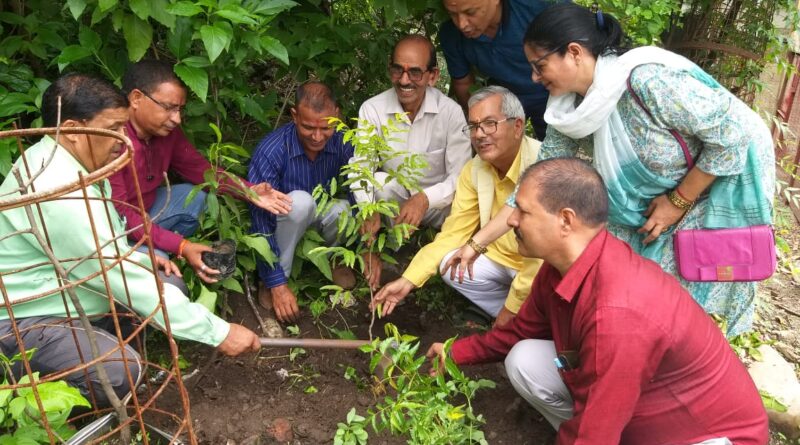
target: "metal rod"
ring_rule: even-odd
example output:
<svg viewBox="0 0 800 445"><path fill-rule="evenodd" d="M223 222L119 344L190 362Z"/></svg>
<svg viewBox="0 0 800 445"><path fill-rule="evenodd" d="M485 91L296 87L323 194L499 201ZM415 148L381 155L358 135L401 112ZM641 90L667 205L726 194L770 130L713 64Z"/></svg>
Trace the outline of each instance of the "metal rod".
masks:
<svg viewBox="0 0 800 445"><path fill-rule="evenodd" d="M291 338L273 338L261 337L260 342L263 347L292 347L315 348L328 348L351 349L356 349L362 346L371 343L367 340L350 340L328 339L313 339Z"/></svg>

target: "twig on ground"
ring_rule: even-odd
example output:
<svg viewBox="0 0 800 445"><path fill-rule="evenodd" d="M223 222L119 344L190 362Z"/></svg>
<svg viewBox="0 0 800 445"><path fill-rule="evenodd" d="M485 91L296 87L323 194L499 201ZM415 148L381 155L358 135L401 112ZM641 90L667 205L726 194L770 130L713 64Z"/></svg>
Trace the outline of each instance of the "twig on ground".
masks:
<svg viewBox="0 0 800 445"><path fill-rule="evenodd" d="M792 315L800 318L800 313L799 313L796 311L794 311L780 304L776 303L774 303L776 307L777 307Z"/></svg>
<svg viewBox="0 0 800 445"><path fill-rule="evenodd" d="M246 298L257 320L264 335L271 338L279 338L283 337L283 330L274 318L267 316L266 319L262 317L254 300L251 291L249 283L248 274L244 273L244 287Z"/></svg>

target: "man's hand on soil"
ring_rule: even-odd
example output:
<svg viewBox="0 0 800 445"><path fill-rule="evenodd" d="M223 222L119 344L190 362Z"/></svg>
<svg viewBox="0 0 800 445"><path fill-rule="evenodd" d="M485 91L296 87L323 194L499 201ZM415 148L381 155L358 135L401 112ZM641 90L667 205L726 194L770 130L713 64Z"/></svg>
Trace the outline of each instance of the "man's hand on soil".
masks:
<svg viewBox="0 0 800 445"><path fill-rule="evenodd" d="M236 356L244 353L257 351L261 348L259 337L252 331L242 325L231 323L229 332L224 341L218 346L218 350L222 353L228 356Z"/></svg>
<svg viewBox="0 0 800 445"><path fill-rule="evenodd" d="M429 201L427 195L423 192L419 192L410 197L400 208L399 214L395 219L395 223L399 224L405 223L418 228L422 220L429 207Z"/></svg>
<svg viewBox="0 0 800 445"><path fill-rule="evenodd" d="M218 280L213 276L220 274L219 270L213 269L204 264L201 257L202 252L207 251L212 251L211 247L202 244L189 242L186 245L183 250L183 255L186 260L191 266L200 279L207 283L214 283Z"/></svg>
<svg viewBox="0 0 800 445"><path fill-rule="evenodd" d="M374 310L378 305L383 304L381 317L391 314L398 303L406 297L410 291L414 289L415 285L403 276L385 285L375 296L373 300L370 304L370 309Z"/></svg>
<svg viewBox="0 0 800 445"><path fill-rule="evenodd" d="M275 312L276 318L281 322L294 322L299 318L300 312L296 297L289 288L288 285L285 284L271 289L273 309Z"/></svg>

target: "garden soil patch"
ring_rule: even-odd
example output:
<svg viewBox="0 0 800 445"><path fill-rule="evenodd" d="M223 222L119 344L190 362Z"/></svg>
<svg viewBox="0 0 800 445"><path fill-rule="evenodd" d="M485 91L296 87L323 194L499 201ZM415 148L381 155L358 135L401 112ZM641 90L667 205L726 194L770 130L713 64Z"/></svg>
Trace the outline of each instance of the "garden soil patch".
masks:
<svg viewBox="0 0 800 445"><path fill-rule="evenodd" d="M191 400L191 413L198 438L202 444L331 444L339 422L344 422L348 411L354 406L362 416L378 399L373 394L368 383L359 384L344 377L347 367L353 367L364 383L372 378L368 368L369 356L357 350L310 349L290 360L288 349L263 348L258 355L230 358L215 354L208 348L185 342L181 344L183 356L193 364L184 373L199 368L200 372L185 381ZM474 410L486 419L483 429L490 444L536 445L553 443L555 435L549 424L517 395L504 375L500 363L465 367L467 374L474 378L486 378L496 382L497 388L479 391L473 402ZM420 336L423 353L432 342L473 332L465 328L458 329L448 320L432 320L411 303L399 307L387 321L394 323L404 333ZM348 328L360 338L366 338L369 323L366 307L325 314L320 321L330 327L341 330ZM229 320L242 323L258 332L257 323L243 296L231 296L228 301L232 311ZM302 337L315 338L330 336L329 331L314 324L306 311L298 326ZM369 428L370 444L405 444L407 438L376 434ZM382 322L378 321L372 332L383 337ZM289 437L280 442L274 439L287 431L287 423L290 428Z"/></svg>

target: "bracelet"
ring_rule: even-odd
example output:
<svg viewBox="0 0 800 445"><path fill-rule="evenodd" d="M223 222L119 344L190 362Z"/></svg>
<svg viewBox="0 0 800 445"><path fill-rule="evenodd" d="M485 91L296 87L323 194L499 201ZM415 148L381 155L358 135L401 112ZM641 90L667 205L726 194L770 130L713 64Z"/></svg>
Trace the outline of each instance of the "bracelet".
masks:
<svg viewBox="0 0 800 445"><path fill-rule="evenodd" d="M177 257L180 259L183 259L183 253L184 247L188 244L188 240L187 239L183 239L179 245Z"/></svg>
<svg viewBox="0 0 800 445"><path fill-rule="evenodd" d="M473 238L469 238L466 244L480 254L484 254L488 251L487 247L481 245L476 242Z"/></svg>
<svg viewBox="0 0 800 445"><path fill-rule="evenodd" d="M692 208L694 201L689 201L680 196L674 189L667 194L667 196L670 202L679 209L687 211Z"/></svg>
<svg viewBox="0 0 800 445"><path fill-rule="evenodd" d="M692 202L695 202L689 199L680 191L679 187L676 187L674 190L683 200L694 203Z"/></svg>

